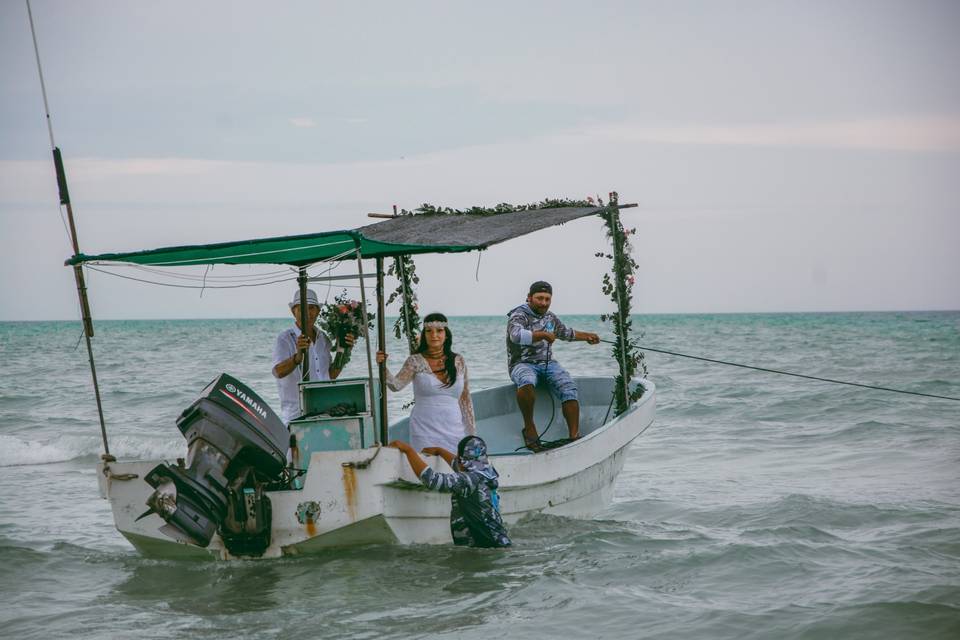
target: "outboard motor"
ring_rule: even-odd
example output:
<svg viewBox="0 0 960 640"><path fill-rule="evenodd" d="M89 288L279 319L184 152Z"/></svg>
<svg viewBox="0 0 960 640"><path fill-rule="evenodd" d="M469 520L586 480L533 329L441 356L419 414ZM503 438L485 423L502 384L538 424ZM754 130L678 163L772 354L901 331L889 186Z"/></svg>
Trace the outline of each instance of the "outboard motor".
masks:
<svg viewBox="0 0 960 640"><path fill-rule="evenodd" d="M235 555L258 556L270 545L272 512L269 498L265 494L266 488L280 486L284 480L288 430L266 403L247 386L227 374L221 374L203 390L200 397L178 417L176 424L188 442L187 465L159 465L146 474L145 481L156 489L146 502L150 509L145 515L155 512L168 523L160 530L174 539L206 547L218 529L228 550Z"/></svg>

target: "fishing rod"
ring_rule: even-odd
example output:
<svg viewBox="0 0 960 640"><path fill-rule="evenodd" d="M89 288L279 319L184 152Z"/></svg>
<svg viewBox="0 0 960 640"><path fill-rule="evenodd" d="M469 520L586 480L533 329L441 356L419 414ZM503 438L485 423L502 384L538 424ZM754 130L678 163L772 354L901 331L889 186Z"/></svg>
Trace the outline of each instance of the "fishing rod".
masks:
<svg viewBox="0 0 960 640"><path fill-rule="evenodd" d="M52 150L59 193L60 205L66 208L70 238L75 256L80 254L78 239L61 152L55 143L50 112L43 74L30 0L26 0L28 15L36 58L50 143ZM83 271L79 264L74 264L73 268L81 311L83 330L94 389L104 450L104 459L110 456L100 391L96 371L91 339L94 335L94 331Z"/></svg>
<svg viewBox="0 0 960 640"><path fill-rule="evenodd" d="M648 347L641 345L635 345L640 349L673 356L693 359L708 362L749 369L764 372L790 376L818 381L897 393L955 401L960 401L960 398L905 390L858 383L808 375L761 367L708 358ZM599 342L617 345L614 341L603 339Z"/></svg>

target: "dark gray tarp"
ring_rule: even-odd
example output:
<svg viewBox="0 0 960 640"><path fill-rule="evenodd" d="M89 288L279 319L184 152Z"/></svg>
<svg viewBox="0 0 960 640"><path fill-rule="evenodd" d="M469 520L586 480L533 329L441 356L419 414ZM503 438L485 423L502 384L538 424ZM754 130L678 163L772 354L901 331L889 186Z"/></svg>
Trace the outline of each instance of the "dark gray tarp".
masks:
<svg viewBox="0 0 960 640"><path fill-rule="evenodd" d="M496 214L429 214L400 216L353 230L333 231L294 236L272 237L212 244L179 246L130 252L72 256L66 263L71 265L87 262L120 262L158 266L217 264L280 264L303 265L325 260L355 260L358 251L363 258L387 257L408 254L459 252L481 249L506 240L597 213L605 209L596 207L557 207Z"/></svg>
<svg viewBox="0 0 960 640"><path fill-rule="evenodd" d="M356 229L364 238L383 243L405 245L433 246L442 253L445 247L482 249L495 244L536 231L598 213L604 209L596 207L557 207L496 214L408 215L395 218Z"/></svg>

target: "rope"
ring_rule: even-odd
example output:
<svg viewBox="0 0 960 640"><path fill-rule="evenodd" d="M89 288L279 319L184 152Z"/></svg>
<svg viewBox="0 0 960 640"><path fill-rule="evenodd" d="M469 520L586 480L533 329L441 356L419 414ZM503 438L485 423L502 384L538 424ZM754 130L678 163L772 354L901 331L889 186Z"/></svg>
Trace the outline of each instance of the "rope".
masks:
<svg viewBox="0 0 960 640"><path fill-rule="evenodd" d="M345 462L341 463L341 466L346 468L361 469L367 469L379 454L383 447L380 443L376 444L376 451L372 456L362 461L350 462Z"/></svg>
<svg viewBox="0 0 960 640"><path fill-rule="evenodd" d="M535 443L545 449L550 448L552 443L560 442L560 440L552 441L543 440L543 435L550 429L555 418L556 408L556 399L551 390L547 387L547 392L551 399L551 406L552 410L550 419L546 427L542 432L538 433ZM529 449L528 444L525 443L513 451L517 451Z"/></svg>
<svg viewBox="0 0 960 640"><path fill-rule="evenodd" d="M696 356L639 345L636 346L641 349L673 356L681 357L742 368L824 382L903 394L955 401L960 401L960 398L898 389L839 380L802 374L767 368ZM610 344L616 344L612 341L602 339L599 341Z"/></svg>
<svg viewBox="0 0 960 640"><path fill-rule="evenodd" d="M28 14L35 53L40 81L49 136L52 150L55 146L54 137L48 103L47 95L40 60L39 50L36 35L30 2L27 0L26 4L28 10Z"/></svg>
<svg viewBox="0 0 960 640"><path fill-rule="evenodd" d="M208 273L212 265L208 264L205 269L203 276L202 285L200 293L200 297L203 298L203 293L206 288L206 281Z"/></svg>
<svg viewBox="0 0 960 640"><path fill-rule="evenodd" d="M268 255L287 252L292 249L287 248L273 250L255 251L234 254L222 256L216 256L216 259L220 261ZM175 260L151 263L157 265L179 265L204 264L208 262L208 258L197 258L193 259ZM338 241L321 243L296 247L296 250L312 249L343 244L349 244L353 245L353 240ZM353 248L340 254L341 256L353 253L356 249Z"/></svg>
<svg viewBox="0 0 960 640"><path fill-rule="evenodd" d="M236 284L207 284L207 279L212 279L216 276L199 275L195 276L179 273L168 274L161 270L153 269L148 269L140 265L125 263L88 262L83 265L86 269L120 278L148 284L175 288L194 289L200 289L202 294L203 289L223 289L246 288L270 285L297 279L295 275L278 279L259 281L279 273L291 273L286 270L277 271L250 277L248 282ZM190 285L161 282L124 275L101 268L94 267L93 264L103 265L107 264L113 267L127 267L141 270L159 275L195 281L200 281L200 285ZM318 262L311 265L331 263L331 265L319 273L321 274L328 273L339 265L338 259L356 250L351 250ZM222 276L226 279L236 276ZM210 265L206 265L208 271ZM351 285L342 285L346 287Z"/></svg>
<svg viewBox="0 0 960 640"><path fill-rule="evenodd" d="M293 280L297 277L289 277L265 282L257 283L226 285L186 285L160 282L132 277L93 267L88 264L86 268L93 271L120 278L153 285L189 289L198 289L202 290L206 288L215 289L227 289L253 287L264 286Z"/></svg>
<svg viewBox="0 0 960 640"><path fill-rule="evenodd" d="M125 481L136 479L139 477L137 473L126 473L118 474L114 473L110 467L110 462L116 459L111 456L104 456L104 465L103 472L104 476L112 480ZM112 460L107 460L106 457L113 458Z"/></svg>
<svg viewBox="0 0 960 640"><path fill-rule="evenodd" d="M58 213L63 225L66 236L66 247L69 253L73 251L71 235L69 230L68 223L64 214L64 208L62 205L58 205Z"/></svg>
<svg viewBox="0 0 960 640"><path fill-rule="evenodd" d="M255 274L223 275L213 274L195 274L180 272L169 269L154 269L141 265L130 263L111 263L101 262L96 264L109 266L113 268L128 268L156 275L160 275L166 278L200 282L201 281L246 281L250 282L272 278L282 274L296 273L290 269L283 269Z"/></svg>
<svg viewBox="0 0 960 640"><path fill-rule="evenodd" d="M187 260L175 260L163 262L150 262L154 266L170 265L191 266L197 266L208 264L207 257ZM222 256L216 256L216 260L224 260L281 253L290 249L279 249L256 252L251 252ZM127 266L145 268L145 266L135 263L110 260L84 260L83 265L90 265ZM338 261L358 251L353 247L326 258L305 265L309 267L318 264ZM347 241L337 241L303 246L296 249L307 249L323 247L338 244L343 244ZM248 263L252 264L271 264L269 263Z"/></svg>
<svg viewBox="0 0 960 640"><path fill-rule="evenodd" d="M51 149L56 147L49 108L39 51L30 2L26 0L28 15L40 82L42 95L44 106L45 119L47 125ZM71 237L67 223L63 213L62 205L58 207L60 217L62 222L67 236L68 248L72 251Z"/></svg>

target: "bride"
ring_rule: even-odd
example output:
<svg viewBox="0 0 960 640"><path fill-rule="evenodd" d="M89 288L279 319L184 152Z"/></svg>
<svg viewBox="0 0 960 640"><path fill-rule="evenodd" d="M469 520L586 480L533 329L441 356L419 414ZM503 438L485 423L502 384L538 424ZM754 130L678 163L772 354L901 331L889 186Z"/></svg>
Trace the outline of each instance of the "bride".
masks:
<svg viewBox="0 0 960 640"><path fill-rule="evenodd" d="M459 441L467 435L475 435L475 422L472 401L469 390L467 370L464 357L452 351L452 334L445 315L438 313L431 313L424 318L423 328L417 352L409 356L396 376L387 371L387 386L393 391L399 391L413 381L415 404L409 420L410 443L417 452L427 447L439 447L456 452ZM388 356L382 351L377 353L377 363L385 362Z"/></svg>

